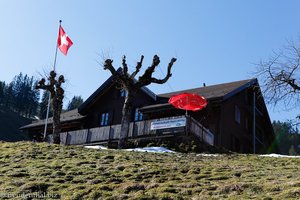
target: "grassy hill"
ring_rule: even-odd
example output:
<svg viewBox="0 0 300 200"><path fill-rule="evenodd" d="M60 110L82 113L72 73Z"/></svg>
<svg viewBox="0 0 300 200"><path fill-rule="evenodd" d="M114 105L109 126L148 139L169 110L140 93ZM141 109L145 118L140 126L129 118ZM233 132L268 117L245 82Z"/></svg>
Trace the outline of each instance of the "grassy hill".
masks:
<svg viewBox="0 0 300 200"><path fill-rule="evenodd" d="M175 153L163 154L132 152L113 150L102 150L86 149L82 147L49 145L45 143L39 143L23 142L11 143L1 142L0 147L0 199L34 199L38 197L45 199L146 199L256 199L300 199L300 158L275 158L261 157L254 155L243 155L237 154L209 156L198 154L189 154Z"/></svg>
<svg viewBox="0 0 300 200"><path fill-rule="evenodd" d="M17 141L26 140L27 138L23 135L21 133L18 129L22 126L27 124L31 123L32 120L18 115L18 114L9 110L2 106L0 106L0 140L9 141Z"/></svg>

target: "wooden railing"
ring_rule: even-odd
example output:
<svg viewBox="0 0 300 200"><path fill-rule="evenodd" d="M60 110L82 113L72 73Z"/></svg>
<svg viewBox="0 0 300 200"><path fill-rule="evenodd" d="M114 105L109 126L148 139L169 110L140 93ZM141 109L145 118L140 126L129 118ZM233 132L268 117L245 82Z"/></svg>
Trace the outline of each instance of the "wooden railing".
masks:
<svg viewBox="0 0 300 200"><path fill-rule="evenodd" d="M193 118L190 117L189 119L190 123L188 123L190 127L189 126L189 131L197 137L202 141L208 144L213 145L214 145L214 134L208 129L207 129L201 124Z"/></svg>
<svg viewBox="0 0 300 200"><path fill-rule="evenodd" d="M128 136L129 139L140 138L146 138L173 137L178 134L193 134L202 141L213 146L214 142L214 134L212 133L202 125L194 119L190 117L181 116L177 117L164 118L158 119L147 120L135 122L130 123L129 131ZM121 125L114 125L110 126L100 127L67 132L60 133L61 143L67 145L74 145L94 143L105 143L111 141L117 141L120 136ZM156 122L162 122L164 127L155 127ZM175 122L179 120L184 121L184 124L177 123ZM51 142L52 138L50 134L48 138L49 142Z"/></svg>

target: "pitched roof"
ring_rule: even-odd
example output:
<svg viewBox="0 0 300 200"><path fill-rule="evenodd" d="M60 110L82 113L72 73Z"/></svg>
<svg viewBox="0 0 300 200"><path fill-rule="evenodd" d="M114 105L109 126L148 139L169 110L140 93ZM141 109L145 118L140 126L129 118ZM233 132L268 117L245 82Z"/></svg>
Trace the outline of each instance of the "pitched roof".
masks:
<svg viewBox="0 0 300 200"><path fill-rule="evenodd" d="M158 97L169 98L174 95L176 95L182 93L194 93L203 96L207 99L221 98L226 99L237 93L250 86L256 83L257 83L257 79L246 79L248 80L244 80L226 83L208 86L201 87L190 89L167 93L157 95Z"/></svg>
<svg viewBox="0 0 300 200"><path fill-rule="evenodd" d="M82 119L86 117L79 114L77 109L75 109L61 114L61 123L68 122L76 120L76 121ZM35 121L30 124L24 126L18 129L21 129L19 130L26 129L34 127L43 126L45 125L45 120L38 120L36 121ZM52 124L53 122L53 117L50 117L48 120L48 124Z"/></svg>
<svg viewBox="0 0 300 200"><path fill-rule="evenodd" d="M218 99L220 99L225 100L241 91L246 88L253 85L253 84L257 83L257 79L246 79L248 80L244 80L226 83L196 88L178 91L176 91L171 93L167 93L156 95L159 97L163 99L169 99L171 96L183 93L194 93L202 96L209 100ZM166 110L167 109L174 109L173 105L172 107L168 102L163 101L157 104L145 106L139 109L143 112L146 113L146 112L155 110L159 111L162 109Z"/></svg>
<svg viewBox="0 0 300 200"><path fill-rule="evenodd" d="M85 114L85 112L86 108L87 108L98 99L100 95L104 93L105 89L111 86L112 86L114 78L115 77L111 75L94 93L82 104L80 106L78 109L79 113ZM150 97L154 100L156 101L156 95L151 90L146 87L142 87L141 90L147 94ZM121 73L122 68L120 68L116 71L119 73Z"/></svg>

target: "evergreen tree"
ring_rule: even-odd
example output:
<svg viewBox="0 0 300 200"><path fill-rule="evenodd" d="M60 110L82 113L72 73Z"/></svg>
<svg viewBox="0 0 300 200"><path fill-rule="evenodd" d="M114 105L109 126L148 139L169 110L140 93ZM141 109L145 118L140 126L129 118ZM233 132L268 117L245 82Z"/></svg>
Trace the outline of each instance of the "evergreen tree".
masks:
<svg viewBox="0 0 300 200"><path fill-rule="evenodd" d="M13 82L9 83L11 84L5 86L4 93L4 105L8 108L13 109L14 101L14 95L13 86Z"/></svg>
<svg viewBox="0 0 300 200"><path fill-rule="evenodd" d="M291 153L291 151L297 152L300 153L299 145L300 143L300 135L298 129L294 127L292 123L288 121L286 122L274 121L273 124L273 128L276 136L276 140L279 150L280 153L283 154L287 155Z"/></svg>
<svg viewBox="0 0 300 200"><path fill-rule="evenodd" d="M74 96L71 101L70 100L67 107L67 111L68 111L78 108L83 102L83 100L81 96Z"/></svg>
<svg viewBox="0 0 300 200"><path fill-rule="evenodd" d="M36 114L38 105L39 96L39 92L36 90L34 88L36 82L32 76L31 79L28 75L24 75L21 73L17 76L15 76L12 82L13 98L12 103L13 107L11 107L11 109L17 112L21 115L25 116L30 117Z"/></svg>
<svg viewBox="0 0 300 200"><path fill-rule="evenodd" d="M36 79L35 81L34 77L30 77L27 75L23 75L21 72L19 75L15 76L11 83L7 85L3 82L0 81L0 103L13 111L15 111L24 116L29 117L36 115L39 103L39 91L34 88L36 84Z"/></svg>
<svg viewBox="0 0 300 200"><path fill-rule="evenodd" d="M4 101L4 94L5 86L5 82L0 81L0 106Z"/></svg>
<svg viewBox="0 0 300 200"><path fill-rule="evenodd" d="M28 104L26 108L27 108L25 114L28 117L33 116L37 114L37 110L39 105L39 101L40 95L39 91L34 88L37 82L37 80L36 82L32 76L31 78L27 84L28 98Z"/></svg>
<svg viewBox="0 0 300 200"><path fill-rule="evenodd" d="M14 93L13 104L14 104L12 109L20 114L21 111L24 104L28 102L24 102L23 99L24 91L22 91L23 81L23 74L21 73L17 76L15 76L12 82L13 84L13 95Z"/></svg>

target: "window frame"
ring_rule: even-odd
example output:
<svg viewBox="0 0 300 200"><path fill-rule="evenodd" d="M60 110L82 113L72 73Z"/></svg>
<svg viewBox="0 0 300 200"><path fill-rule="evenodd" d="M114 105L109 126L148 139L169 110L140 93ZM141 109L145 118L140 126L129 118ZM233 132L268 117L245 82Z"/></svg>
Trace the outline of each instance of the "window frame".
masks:
<svg viewBox="0 0 300 200"><path fill-rule="evenodd" d="M139 121L143 121L143 117L144 119L143 115L139 110L139 108L135 108L134 116L134 120L135 122Z"/></svg>
<svg viewBox="0 0 300 200"><path fill-rule="evenodd" d="M109 112L104 112L100 114L100 127L109 125Z"/></svg>

